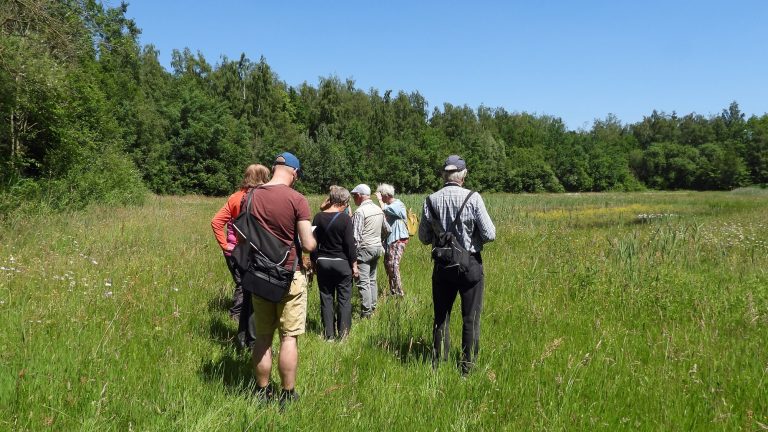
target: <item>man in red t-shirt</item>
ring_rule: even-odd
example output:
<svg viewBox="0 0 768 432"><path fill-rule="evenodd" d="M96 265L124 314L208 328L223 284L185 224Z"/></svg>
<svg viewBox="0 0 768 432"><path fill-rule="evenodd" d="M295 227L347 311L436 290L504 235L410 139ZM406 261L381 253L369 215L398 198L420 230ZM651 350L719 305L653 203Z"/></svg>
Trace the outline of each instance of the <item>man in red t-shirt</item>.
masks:
<svg viewBox="0 0 768 432"><path fill-rule="evenodd" d="M251 319L251 332L255 338L253 353L253 363L257 380L257 395L261 400L271 397L269 383L272 366L271 344L275 330L279 330L280 344L278 365L282 387L280 398L281 403L293 401L298 397L294 389L295 385L298 360L298 336L304 333L307 309L307 281L302 268L296 272L289 291L280 303L275 304L256 296L252 297L254 313ZM310 209L306 198L292 188L300 173L300 162L292 153L284 152L278 156L274 163L272 179L254 191L250 210L261 226L268 230L287 245L291 244L291 250L285 262L286 269L291 269L299 253L295 240L297 236L303 249L309 253L316 248L316 241L312 233L310 219Z"/></svg>

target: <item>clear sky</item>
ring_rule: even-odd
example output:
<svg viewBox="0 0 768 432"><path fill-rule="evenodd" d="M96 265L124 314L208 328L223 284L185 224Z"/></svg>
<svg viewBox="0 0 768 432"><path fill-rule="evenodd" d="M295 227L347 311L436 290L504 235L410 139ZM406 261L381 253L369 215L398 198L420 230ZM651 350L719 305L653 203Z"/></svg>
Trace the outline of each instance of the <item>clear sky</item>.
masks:
<svg viewBox="0 0 768 432"><path fill-rule="evenodd" d="M613 113L624 123L636 122L656 109L666 113L716 115L735 100L747 115L768 113L768 0L695 1L683 0L527 1L391 1L259 1L129 0L128 14L142 30L141 43L158 47L163 65L170 69L171 50L189 47L193 52L200 51L211 64L219 63L222 54L234 60L242 53L257 62L261 55L285 83L294 86L305 82L317 86L318 78L335 75L344 80L351 77L360 89L419 91L429 103L430 110L447 102L456 105L503 107L508 111L560 116L570 129L589 128L593 120ZM119 2L111 0L105 4L115 6Z"/></svg>

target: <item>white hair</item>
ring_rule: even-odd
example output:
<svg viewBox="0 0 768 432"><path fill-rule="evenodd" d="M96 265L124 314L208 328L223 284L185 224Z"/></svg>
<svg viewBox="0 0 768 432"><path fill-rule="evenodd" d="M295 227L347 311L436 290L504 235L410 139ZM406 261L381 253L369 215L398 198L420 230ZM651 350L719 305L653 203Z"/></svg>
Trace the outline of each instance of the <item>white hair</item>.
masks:
<svg viewBox="0 0 768 432"><path fill-rule="evenodd" d="M446 182L463 183L467 174L467 170L466 168L460 171L443 171L442 176L444 181Z"/></svg>
<svg viewBox="0 0 768 432"><path fill-rule="evenodd" d="M394 187L392 185L384 183L380 183L377 188L377 192L381 193L383 195L394 197L395 193Z"/></svg>

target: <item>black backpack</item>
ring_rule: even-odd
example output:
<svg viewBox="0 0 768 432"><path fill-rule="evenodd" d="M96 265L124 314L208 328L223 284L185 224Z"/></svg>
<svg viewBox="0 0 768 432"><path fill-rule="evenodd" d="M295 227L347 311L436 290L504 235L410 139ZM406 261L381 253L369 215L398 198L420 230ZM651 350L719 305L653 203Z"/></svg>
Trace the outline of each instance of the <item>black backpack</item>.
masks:
<svg viewBox="0 0 768 432"><path fill-rule="evenodd" d="M465 272L469 269L470 256L470 252L466 250L458 239L456 229L460 220L460 216L468 201L474 191L470 191L466 197L455 217L454 221L449 226L447 231L443 229L440 220L433 207L429 197L426 198L427 207L439 230L433 242L432 257L436 265L442 268L456 268L461 272Z"/></svg>
<svg viewBox="0 0 768 432"><path fill-rule="evenodd" d="M231 255L242 272L242 285L244 289L271 302L277 303L281 301L290 288L298 262L298 251L291 270L285 269L284 264L290 253L291 244L287 245L259 224L250 211L252 195L255 190L251 188L241 208L241 212L232 223L238 235L238 242Z"/></svg>

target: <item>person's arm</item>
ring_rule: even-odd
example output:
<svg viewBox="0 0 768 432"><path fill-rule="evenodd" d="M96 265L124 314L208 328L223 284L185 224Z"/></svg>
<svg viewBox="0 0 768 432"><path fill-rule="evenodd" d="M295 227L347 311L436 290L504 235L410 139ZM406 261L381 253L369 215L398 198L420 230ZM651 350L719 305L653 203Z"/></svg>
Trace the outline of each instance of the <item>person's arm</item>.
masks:
<svg viewBox="0 0 768 432"><path fill-rule="evenodd" d="M354 235L353 225L350 219L347 219L347 223L345 227L344 234L342 241L342 248L350 264L353 268L356 267L357 250Z"/></svg>
<svg viewBox="0 0 768 432"><path fill-rule="evenodd" d="M365 219L362 211L356 211L353 215L353 238L358 246L362 240L362 236L364 228Z"/></svg>
<svg viewBox="0 0 768 432"><path fill-rule="evenodd" d="M487 211L482 198L479 194L476 194L475 212L474 217L475 215L476 227L484 244L485 243L495 240L496 234L496 229Z"/></svg>
<svg viewBox="0 0 768 432"><path fill-rule="evenodd" d="M317 242L313 233L310 221L311 214L308 202L304 196L299 195L300 199L294 201L296 206L296 211L295 215L297 220L296 227L303 251L312 252L317 248Z"/></svg>
<svg viewBox="0 0 768 432"><path fill-rule="evenodd" d="M220 247L223 251L227 251L228 247L227 238L224 228L226 224L231 218L231 213L229 207L229 202L227 202L215 215L211 221L211 227L214 233L216 239Z"/></svg>
<svg viewBox="0 0 768 432"><path fill-rule="evenodd" d="M317 247L317 242L312 232L311 223L307 220L301 220L297 222L299 238L303 250L307 252L313 252Z"/></svg>
<svg viewBox="0 0 768 432"><path fill-rule="evenodd" d="M377 199L378 203L378 204L383 211L386 207L386 205L383 200L380 192L376 192L375 195Z"/></svg>
<svg viewBox="0 0 768 432"><path fill-rule="evenodd" d="M432 244L434 236L431 220L432 218L427 206L427 201L425 200L422 211L422 216L420 220L418 231L418 237L420 241L424 244Z"/></svg>
<svg viewBox="0 0 768 432"><path fill-rule="evenodd" d="M398 219L406 219L407 215L406 214L406 209L404 203L397 201L389 205L384 205L382 208L385 214L391 215Z"/></svg>
<svg viewBox="0 0 768 432"><path fill-rule="evenodd" d="M331 197L327 197L320 206L320 210L323 211L324 211L331 207L330 198Z"/></svg>

